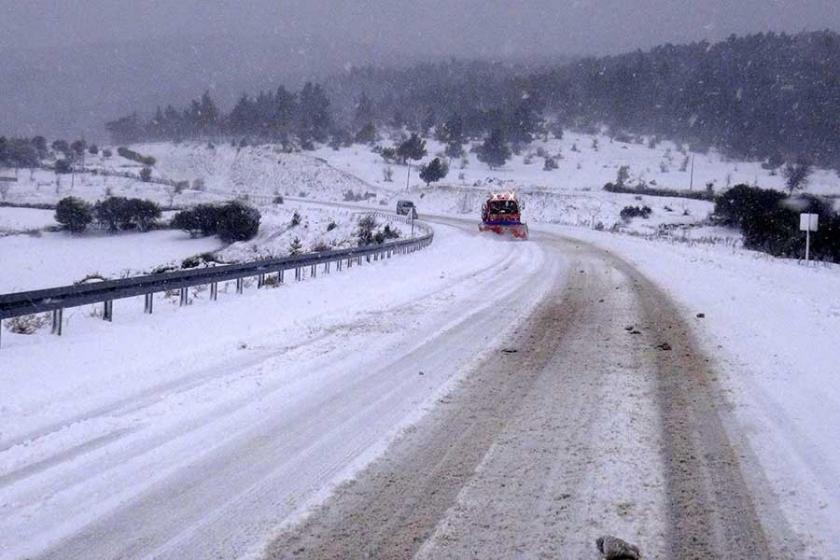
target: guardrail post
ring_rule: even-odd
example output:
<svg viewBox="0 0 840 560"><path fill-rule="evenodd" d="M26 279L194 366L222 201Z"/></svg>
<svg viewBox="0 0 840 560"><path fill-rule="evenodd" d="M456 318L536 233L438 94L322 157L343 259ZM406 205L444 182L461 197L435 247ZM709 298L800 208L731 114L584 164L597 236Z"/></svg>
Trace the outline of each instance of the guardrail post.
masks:
<svg viewBox="0 0 840 560"><path fill-rule="evenodd" d="M300 271L301 271L300 267L295 267L295 281L300 281Z"/></svg>
<svg viewBox="0 0 840 560"><path fill-rule="evenodd" d="M103 320L110 322L112 322L113 310L113 300L108 300L104 302L103 316Z"/></svg>
<svg viewBox="0 0 840 560"><path fill-rule="evenodd" d="M218 297L218 283L214 282L213 281L210 285L210 299L215 301Z"/></svg>
<svg viewBox="0 0 840 560"><path fill-rule="evenodd" d="M257 288L259 289L263 287L265 283L265 274L260 274L258 275Z"/></svg>
<svg viewBox="0 0 840 560"><path fill-rule="evenodd" d="M324 272L325 274L329 274L330 272L330 261L326 261L324 264Z"/></svg>
<svg viewBox="0 0 840 560"><path fill-rule="evenodd" d="M144 295L144 313L148 314L152 314L153 310L154 298L154 293L149 293Z"/></svg>
<svg viewBox="0 0 840 560"><path fill-rule="evenodd" d="M280 284L283 284L284 282L284 269L280 269L278 273L278 280Z"/></svg>
<svg viewBox="0 0 840 560"><path fill-rule="evenodd" d="M238 294L242 294L244 290L244 282L243 278L237 278L236 281L236 293Z"/></svg>
<svg viewBox="0 0 840 560"><path fill-rule="evenodd" d="M182 287L181 289L180 287L180 293L179 306L184 306L188 304L188 290L186 287Z"/></svg>
<svg viewBox="0 0 840 560"><path fill-rule="evenodd" d="M318 265L315 264L311 265L310 274L312 278L316 278L317 276L317 266Z"/></svg>
<svg viewBox="0 0 840 560"><path fill-rule="evenodd" d="M51 333L60 336L62 335L63 313L63 309L59 308L52 311L52 328Z"/></svg>

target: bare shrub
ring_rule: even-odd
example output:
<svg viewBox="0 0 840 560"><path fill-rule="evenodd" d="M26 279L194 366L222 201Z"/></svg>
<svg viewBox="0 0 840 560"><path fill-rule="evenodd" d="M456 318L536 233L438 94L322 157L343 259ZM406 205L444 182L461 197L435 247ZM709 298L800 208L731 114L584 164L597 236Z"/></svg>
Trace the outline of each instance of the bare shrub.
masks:
<svg viewBox="0 0 840 560"><path fill-rule="evenodd" d="M313 246L311 250L314 252L322 252L329 251L333 248L331 246L322 240L320 240Z"/></svg>
<svg viewBox="0 0 840 560"><path fill-rule="evenodd" d="M6 329L11 332L16 334L31 335L35 333L50 323L50 318L48 313L42 314L34 314L21 316L12 318L6 321Z"/></svg>

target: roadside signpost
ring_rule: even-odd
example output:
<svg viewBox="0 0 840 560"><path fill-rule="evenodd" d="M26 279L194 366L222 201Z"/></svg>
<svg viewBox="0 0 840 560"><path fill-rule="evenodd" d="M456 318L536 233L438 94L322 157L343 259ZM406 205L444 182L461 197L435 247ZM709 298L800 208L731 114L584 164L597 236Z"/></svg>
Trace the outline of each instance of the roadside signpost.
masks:
<svg viewBox="0 0 840 560"><path fill-rule="evenodd" d="M806 232L806 250L805 254L806 262L809 262L810 252L810 231L818 232L818 214L810 213L800 213L800 230Z"/></svg>

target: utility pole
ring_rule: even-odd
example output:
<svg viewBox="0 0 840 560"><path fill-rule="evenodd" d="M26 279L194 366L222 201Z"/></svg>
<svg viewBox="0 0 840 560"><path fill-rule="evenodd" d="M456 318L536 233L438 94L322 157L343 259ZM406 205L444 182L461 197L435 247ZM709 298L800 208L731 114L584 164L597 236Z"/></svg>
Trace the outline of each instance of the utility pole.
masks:
<svg viewBox="0 0 840 560"><path fill-rule="evenodd" d="M411 166L410 159L407 159L407 164L408 166L407 171L406 190L407 191L409 191L410 187L409 185L410 173Z"/></svg>
<svg viewBox="0 0 840 560"><path fill-rule="evenodd" d="M694 154L692 154L691 159L690 183L689 190L693 190L693 186L694 166Z"/></svg>

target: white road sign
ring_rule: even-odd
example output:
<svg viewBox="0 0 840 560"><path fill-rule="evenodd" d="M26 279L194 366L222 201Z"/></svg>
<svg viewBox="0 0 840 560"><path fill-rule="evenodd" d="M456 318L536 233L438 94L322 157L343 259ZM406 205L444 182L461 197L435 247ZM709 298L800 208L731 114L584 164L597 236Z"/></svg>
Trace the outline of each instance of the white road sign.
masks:
<svg viewBox="0 0 840 560"><path fill-rule="evenodd" d="M818 231L818 214L806 213L800 213L800 231Z"/></svg>

